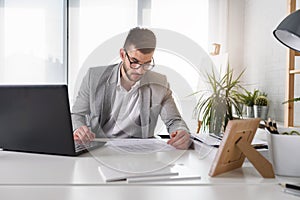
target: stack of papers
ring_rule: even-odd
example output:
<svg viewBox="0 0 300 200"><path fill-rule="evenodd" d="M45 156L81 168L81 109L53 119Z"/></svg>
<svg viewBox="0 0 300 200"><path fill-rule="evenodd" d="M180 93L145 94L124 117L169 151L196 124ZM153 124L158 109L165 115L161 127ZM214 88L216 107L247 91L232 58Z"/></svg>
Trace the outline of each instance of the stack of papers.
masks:
<svg viewBox="0 0 300 200"><path fill-rule="evenodd" d="M222 140L219 139L211 136L209 134L201 133L199 134L191 134L191 138L195 140L210 146L215 147L219 147L219 146L222 141ZM267 141L254 137L254 138L251 143L254 148L267 148Z"/></svg>
<svg viewBox="0 0 300 200"><path fill-rule="evenodd" d="M179 176L163 177L160 176L156 177L140 177L128 178L127 181L129 183L135 183L148 182L152 182L165 181L167 182L172 181L178 181L185 180L183 181L194 180L200 180L201 178L201 176Z"/></svg>
<svg viewBox="0 0 300 200"><path fill-rule="evenodd" d="M116 161L111 160L108 162L104 162L97 168L100 174L105 182L123 181L127 181L128 183L147 182L165 181L186 180L200 180L200 176L179 176L178 172L174 171L173 166L165 163L165 160L162 161L158 160L148 163L147 157L136 154L147 154L156 156L156 152L174 151L177 149L170 145L169 145L164 141L157 139L113 139L107 141L106 146L115 150L122 151L122 157L126 156L129 159L124 162L123 158L115 160ZM123 152L127 152L124 156ZM155 154L151 154L154 152Z"/></svg>
<svg viewBox="0 0 300 200"><path fill-rule="evenodd" d="M165 151L172 151L177 149L170 145L169 145L164 141L157 139L113 139L108 141L106 145L114 149L115 149L127 152L142 153L160 152Z"/></svg>
<svg viewBox="0 0 300 200"><path fill-rule="evenodd" d="M285 188L283 191L288 194L291 194L296 196L300 196L300 191L295 189Z"/></svg>
<svg viewBox="0 0 300 200"><path fill-rule="evenodd" d="M136 178L158 177L164 177L169 176L167 177L173 176L177 176L180 174L177 172L171 172L170 168L165 168L160 170L144 173L131 173L125 172L111 168L103 165L98 167L99 172L105 182L122 181L127 181L127 179Z"/></svg>
<svg viewBox="0 0 300 200"><path fill-rule="evenodd" d="M300 184L294 183L280 183L278 184L284 187L284 190L282 190L286 193L291 194L296 196L300 196Z"/></svg>
<svg viewBox="0 0 300 200"><path fill-rule="evenodd" d="M157 171L153 171L148 173L131 173L123 172L119 170L116 170L107 166L102 165L98 167L99 172L105 182L126 181L128 182L126 183L137 183L146 182L175 181L180 181L199 180L202 178L198 175L194 176L188 175L190 176L179 176L179 172L171 172L169 168L165 168Z"/></svg>

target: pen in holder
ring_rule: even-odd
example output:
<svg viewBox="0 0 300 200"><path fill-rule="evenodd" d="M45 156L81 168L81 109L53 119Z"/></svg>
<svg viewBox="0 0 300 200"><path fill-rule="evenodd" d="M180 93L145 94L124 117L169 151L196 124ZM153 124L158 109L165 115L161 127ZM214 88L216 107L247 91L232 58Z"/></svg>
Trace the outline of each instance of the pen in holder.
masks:
<svg viewBox="0 0 300 200"><path fill-rule="evenodd" d="M279 134L277 127L277 124L274 119L273 121L270 117L267 122L266 120L265 123L265 127L270 133L275 134Z"/></svg>

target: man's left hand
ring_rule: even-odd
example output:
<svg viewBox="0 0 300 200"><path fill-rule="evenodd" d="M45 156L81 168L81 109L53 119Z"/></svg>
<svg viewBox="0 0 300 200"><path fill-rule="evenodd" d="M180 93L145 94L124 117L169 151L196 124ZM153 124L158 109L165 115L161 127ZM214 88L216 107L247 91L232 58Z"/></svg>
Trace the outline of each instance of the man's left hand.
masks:
<svg viewBox="0 0 300 200"><path fill-rule="evenodd" d="M171 139L169 140L168 140L167 144L169 144L173 146L178 149L188 149L189 145L190 147L191 142L190 138L190 134L189 134L184 130L178 130L176 131L171 133L170 135Z"/></svg>

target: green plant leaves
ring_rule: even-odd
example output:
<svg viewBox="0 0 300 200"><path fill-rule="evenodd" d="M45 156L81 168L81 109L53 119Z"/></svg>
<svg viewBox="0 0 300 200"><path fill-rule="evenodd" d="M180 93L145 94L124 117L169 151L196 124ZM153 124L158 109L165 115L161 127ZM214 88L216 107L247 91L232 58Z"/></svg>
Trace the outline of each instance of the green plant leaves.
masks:
<svg viewBox="0 0 300 200"><path fill-rule="evenodd" d="M290 99L286 101L282 102L282 104L286 104L287 103L300 101L300 97L298 97L296 98Z"/></svg>
<svg viewBox="0 0 300 200"><path fill-rule="evenodd" d="M194 110L194 115L199 119L202 117L203 124L205 129L210 126L211 121L215 120L214 118L222 121L222 123L224 130L229 120L233 119L232 108L233 106L237 111L237 113L240 117L242 112L239 104L239 100L237 96L238 90L242 88L240 83L240 79L245 70L244 70L235 78L232 76L234 75L233 70L228 66L226 72L222 77L218 78L213 70L210 75L210 73L206 73L207 78L211 91L199 91L193 94L201 94L197 103Z"/></svg>

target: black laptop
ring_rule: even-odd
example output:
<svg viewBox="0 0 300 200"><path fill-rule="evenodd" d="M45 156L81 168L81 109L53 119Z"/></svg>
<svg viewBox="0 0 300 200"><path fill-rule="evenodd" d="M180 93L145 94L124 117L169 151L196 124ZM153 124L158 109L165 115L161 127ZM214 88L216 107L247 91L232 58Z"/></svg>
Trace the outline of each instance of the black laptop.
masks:
<svg viewBox="0 0 300 200"><path fill-rule="evenodd" d="M4 150L51 154L75 156L88 151L89 150L103 146L106 142L93 142L86 145L80 145L76 144L73 138L73 134L70 110L67 86L65 85L8 85L2 85L0 88L0 147ZM75 146L79 147L79 150L75 150Z"/></svg>

